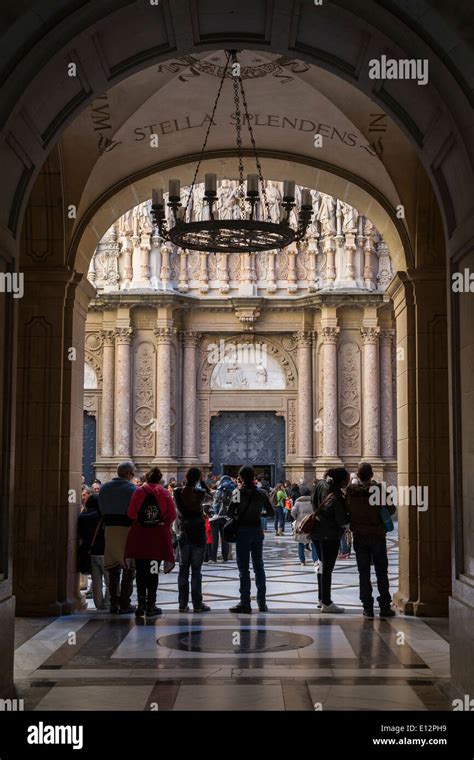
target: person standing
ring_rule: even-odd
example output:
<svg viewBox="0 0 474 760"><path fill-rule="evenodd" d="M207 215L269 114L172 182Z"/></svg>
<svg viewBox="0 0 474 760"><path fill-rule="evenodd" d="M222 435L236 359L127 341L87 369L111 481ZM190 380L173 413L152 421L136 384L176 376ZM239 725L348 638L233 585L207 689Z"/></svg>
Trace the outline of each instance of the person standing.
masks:
<svg viewBox="0 0 474 760"><path fill-rule="evenodd" d="M145 474L145 484L135 490L128 508L128 516L132 522L126 544L125 555L135 560L138 604L135 615L136 618L153 617L162 613L162 609L156 606L156 600L161 562L171 563L171 570L174 562L171 527L177 515L173 499L168 490L161 485L162 473L158 467L153 467Z"/></svg>
<svg viewBox="0 0 474 760"><path fill-rule="evenodd" d="M229 509L229 517L236 520L238 526L236 541L236 554L240 580L240 602L230 609L230 613L252 613L251 603L250 558L252 562L257 590L257 603L260 612L266 612L268 608L266 602L266 579L263 558L263 550L264 532L261 525L262 515L273 517L273 508L265 491L255 486L255 472L253 467L248 464L240 468L239 475L243 485L234 491Z"/></svg>
<svg viewBox="0 0 474 760"><path fill-rule="evenodd" d="M327 471L325 478L328 493L314 510L316 517L316 522L311 538L315 544L318 555L320 559L318 575L318 593L320 608L323 613L344 613L344 608L336 605L331 598L332 573L337 559L340 540L344 527L349 521L343 490L349 483L350 476L346 468L335 468Z"/></svg>
<svg viewBox="0 0 474 760"><path fill-rule="evenodd" d="M203 503L207 492L200 484L202 479L201 470L196 467L190 467L186 474L186 481L184 486L175 488L173 495L178 511L179 574L178 579L179 608L180 612L187 612L189 608L189 575L191 570L191 595L194 612L198 613L210 611L210 607L203 603L202 590L202 567L206 549L207 541Z"/></svg>
<svg viewBox="0 0 474 760"><path fill-rule="evenodd" d="M131 481L135 474L135 464L129 460L119 464L117 468L117 476L110 481L102 485L98 494L100 511L104 518L105 530L105 542L104 565L109 574L110 612L117 614L128 614L135 611L135 607L130 603L135 575L135 568L133 560L125 557L125 550L131 521L127 514L131 499L137 487Z"/></svg>
<svg viewBox="0 0 474 760"><path fill-rule="evenodd" d="M210 519L210 524L212 536L212 544L210 561L216 564L220 537L221 544L222 560L227 563L229 556L229 544L224 539L223 529L227 519L229 506L231 502L232 494L236 487L235 482L227 475L223 475L219 482L217 490L214 496L213 505L214 514Z"/></svg>
<svg viewBox="0 0 474 760"><path fill-rule="evenodd" d="M373 470L371 464L367 462L361 462L357 471L358 482L352 482L346 489L346 502L354 538L354 546L360 581L360 599L363 605L363 615L371 620L374 616L374 608L373 591L371 581L371 563L374 566L379 594L377 600L379 604L381 618L392 617L397 613L391 608L392 599L389 588L388 569L388 559L386 541L386 528L381 515L381 510L383 506L381 496L381 486L373 480ZM395 514L396 509L394 505L386 507L391 515Z"/></svg>
<svg viewBox="0 0 474 760"><path fill-rule="evenodd" d="M80 573L91 574L91 590L94 603L97 610L106 610L110 603L108 586L109 582L108 573L104 567L104 551L105 547L104 526L102 518L100 514L97 494L91 492L78 518L78 526L79 548L78 552ZM104 582L106 589L105 596L103 589Z"/></svg>
<svg viewBox="0 0 474 760"><path fill-rule="evenodd" d="M275 520L274 524L276 536L282 536L285 531L285 501L287 497L287 494L281 481L276 487L275 501L276 501L274 510Z"/></svg>
<svg viewBox="0 0 474 760"><path fill-rule="evenodd" d="M311 492L309 487L302 485L300 489L300 497L296 499L291 511L292 516L294 520L293 527L295 540L298 542L298 556L302 567L306 565L305 552L306 545L308 544L308 538L306 534L297 534L298 527L306 516L312 513L313 509L310 496ZM311 545L312 559L316 570L319 558L315 544L311 541Z"/></svg>

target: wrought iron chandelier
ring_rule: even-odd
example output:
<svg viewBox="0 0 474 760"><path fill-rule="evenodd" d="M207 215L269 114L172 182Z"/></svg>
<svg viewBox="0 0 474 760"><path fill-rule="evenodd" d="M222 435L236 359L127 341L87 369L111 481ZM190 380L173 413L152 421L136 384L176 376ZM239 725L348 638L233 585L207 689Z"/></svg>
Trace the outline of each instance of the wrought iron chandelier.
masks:
<svg viewBox="0 0 474 760"><path fill-rule="evenodd" d="M205 137L185 206L181 203L179 179L170 179L168 204L170 218L166 219L163 189L154 189L152 193L152 216L160 238L184 249L221 253L244 252L259 252L283 248L304 238L313 214L311 192L307 189L302 189L300 210L298 214L296 228L290 224L290 215L295 206L295 182L288 180L284 184L279 223L272 221L260 160L258 154L236 51L226 51L227 57ZM240 210L240 219L219 219L215 206L218 199L216 174L208 172L205 176L204 202L207 206L206 221L186 221L201 164L204 159L209 136L225 80L229 75L231 69L235 109L235 125L239 175L238 188L236 194ZM258 173L248 175L246 193L244 185L243 149L242 144L242 128L244 121L248 128Z"/></svg>

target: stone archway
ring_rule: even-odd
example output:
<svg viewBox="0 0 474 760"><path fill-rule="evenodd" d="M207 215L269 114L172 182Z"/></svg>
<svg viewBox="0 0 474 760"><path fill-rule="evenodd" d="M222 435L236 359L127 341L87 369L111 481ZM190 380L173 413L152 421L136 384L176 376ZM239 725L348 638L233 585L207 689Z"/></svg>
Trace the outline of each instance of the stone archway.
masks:
<svg viewBox="0 0 474 760"><path fill-rule="evenodd" d="M418 100L415 82L394 97L386 85L376 90L363 71L362 61L385 52L386 46L399 45L406 58L413 44L435 48L434 40L421 41L419 24L406 10L393 14L377 5L357 4L349 15L339 4L319 10L313 19L314 6L308 2L297 5L295 15L259 2L248 9L252 30L240 28L225 14L215 14L218 3L207 3L207 14L194 3L191 16L184 15L184 3L162 4L157 47L157 28L146 30L142 8L125 2L87 9L74 19L65 12L60 37L68 54L74 43L81 74L72 94L61 86L64 69L58 56L46 68L40 59L50 45L57 49L58 39L45 35L41 55L32 41L29 54L11 79L3 113L6 138L2 146L4 165L11 180L0 209L2 229L2 262L11 268L18 254L17 235L30 188L57 135L79 110L114 81L152 61L215 45L217 32L220 44L269 47L283 54L294 50L299 57L329 70L367 92L392 115L413 141L430 175L439 200L453 271L472 263L473 222L469 206L473 194L472 161L473 146L460 135L457 124L471 124L466 84L448 52L444 61L433 53L434 85ZM401 417L407 476L439 473L432 452L427 463L419 448L432 431L423 405L425 382L431 368L424 346L433 341L433 324L442 324L446 295L444 270L432 253L440 241L433 241L433 208L427 188L419 214L426 224L415 247L415 269L398 277L393 295L401 328L398 333L406 343L407 364L400 376ZM78 424L77 379L63 355L69 345L81 346L80 329L90 291L66 265L62 253L67 242L61 238L49 270L41 266L41 255L36 251L30 275L34 301L20 331L20 354L32 367L39 358L28 353L34 339L41 355L62 357L47 368L48 383L62 390L57 402L64 415L50 431L50 443L71 439ZM466 336L473 309L465 298L451 299L450 328L451 386L461 400L460 408L450 408L453 471L455 475L451 498L456 510L456 531L461 523L463 505L465 523L469 516L467 473L473 470L467 443L472 430L468 402L472 388L465 372L472 355L472 338ZM44 496L51 516L58 515L57 547L52 547L57 567L67 568L66 494L73 451L66 446L57 456L52 472L61 474L57 494ZM445 567L449 542L437 540L447 527L445 472L435 488L446 506L427 515L407 518L410 538L416 522L417 547L430 547ZM461 628L467 631L474 615L472 588L464 578L472 547L457 536L454 585L456 598L451 609ZM430 561L422 551L420 565L414 566L415 557L409 554L409 603L414 607L427 580ZM51 613L71 610L72 586L54 576L47 583ZM9 409L12 378L4 372L5 452L10 454L14 441ZM78 28L87 29L98 23L96 35L106 55L105 75L88 36L75 38ZM11 566L8 580L0 582L1 600L10 622L11 601ZM433 391L443 421L447 415L445 379ZM23 89L24 104L29 101L37 122L18 108L7 113ZM18 412L19 442L27 439L27 407ZM64 215L62 202L49 213L62 230ZM120 38L130 40L130 28L142 30L134 39L134 48L120 44ZM2 481L12 484L10 460L6 456ZM21 19L17 20L18 34L31 43ZM46 90L55 94L46 108L40 106ZM115 18L102 20L98 17L120 7ZM341 46L328 50L326 40L334 40ZM408 346L409 337L419 336L422 342ZM245 9L239 2L238 19L245 18ZM17 499L26 506L26 494L19 492ZM435 440L446 438L439 430L434 430ZM10 331L7 335L10 352L14 352ZM468 683L457 665L458 680ZM18 476L22 476L24 463L18 461ZM65 326L59 335L51 325ZM44 371L46 360L39 360L38 368ZM38 403L54 403L46 395ZM24 400L25 388L20 388L19 398ZM3 627L11 636L11 622ZM441 360L440 377L447 369ZM34 610L28 599L25 609ZM442 458L447 462L445 443ZM445 103L434 91L437 87Z"/></svg>

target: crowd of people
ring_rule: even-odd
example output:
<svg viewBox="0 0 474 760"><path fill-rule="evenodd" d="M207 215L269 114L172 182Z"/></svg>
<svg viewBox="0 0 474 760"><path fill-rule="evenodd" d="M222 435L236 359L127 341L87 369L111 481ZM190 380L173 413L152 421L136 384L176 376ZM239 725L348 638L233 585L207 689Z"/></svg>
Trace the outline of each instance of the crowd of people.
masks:
<svg viewBox="0 0 474 760"><path fill-rule="evenodd" d="M381 498L373 498L374 490L382 487L374 481L371 464L363 461L352 475L343 467L333 468L311 486L282 481L272 488L264 474L257 474L251 465L241 466L237 477L211 475L205 481L199 467L190 467L182 484L172 478L165 484L159 467L153 467L142 477L137 475L134 463L127 460L118 466L116 477L103 484L97 479L88 486L83 483L78 529L80 573L91 578L90 594L96 608L116 614L135 614L136 619L153 618L163 612L156 604L160 572L169 573L178 562L178 598L180 612L189 612L191 602L194 613L206 613L211 609L202 599L202 565L218 562L219 546L222 563L231 560L234 543L240 582L240 602L229 610L234 613L252 613L250 561L254 571L257 605L260 612L267 612L263 542L272 519L276 538L284 536L286 523L290 524L302 568L309 553L317 574L318 594L317 606L321 613L342 613L345 609L332 600L332 576L336 560L349 558L353 544L360 581L360 595L364 617L374 618L374 601L371 580L371 565L375 569L381 618L394 616L389 587L386 536L395 508L384 506ZM134 581L137 589L137 606L131 604Z"/></svg>

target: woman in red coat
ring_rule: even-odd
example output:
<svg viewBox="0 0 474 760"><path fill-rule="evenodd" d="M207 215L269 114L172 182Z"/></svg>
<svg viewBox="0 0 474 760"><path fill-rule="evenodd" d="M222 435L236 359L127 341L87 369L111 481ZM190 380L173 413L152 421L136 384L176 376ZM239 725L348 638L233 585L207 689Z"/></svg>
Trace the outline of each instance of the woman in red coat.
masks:
<svg viewBox="0 0 474 760"><path fill-rule="evenodd" d="M145 476L145 484L134 492L128 508L128 516L132 521L127 540L125 557L135 559L138 602L135 618L151 617L161 614L162 610L156 606L156 599L158 584L158 572L161 561L174 563L174 555L172 543L171 528L172 524L176 518L176 511L172 495L159 483L162 479L162 474L158 467L153 467ZM158 506L163 523L152 526L142 524L140 517L140 508L147 497L147 502Z"/></svg>

